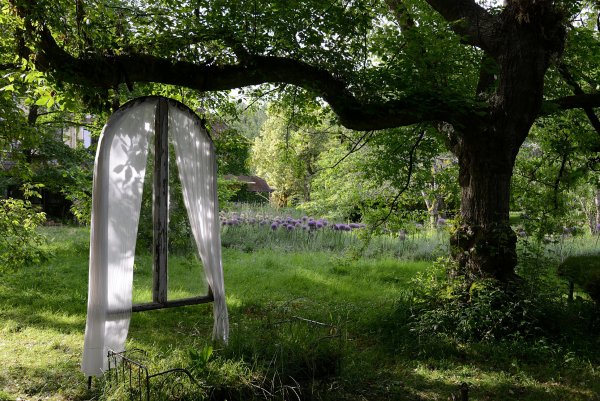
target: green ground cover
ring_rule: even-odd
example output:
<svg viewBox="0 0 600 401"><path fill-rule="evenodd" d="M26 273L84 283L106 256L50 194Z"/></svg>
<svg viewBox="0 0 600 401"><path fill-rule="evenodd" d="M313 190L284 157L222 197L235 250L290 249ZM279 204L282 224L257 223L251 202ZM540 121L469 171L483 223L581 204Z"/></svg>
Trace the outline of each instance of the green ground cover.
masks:
<svg viewBox="0 0 600 401"><path fill-rule="evenodd" d="M412 261L386 257L355 259L338 252L261 248L249 251L235 247L224 248L223 258L231 328L230 344L226 347L209 342L212 329L211 304L133 314L127 347L146 351L145 361L153 372L175 367L190 368L201 386L187 385L177 399L198 399L205 398L239 400L255 399L350 400L447 400L465 381L470 387L470 400L597 400L600 392L598 337L572 330L561 341L532 337L521 341L463 342L448 336L429 336L411 326L411 314L416 313L411 300L420 274L430 268L432 261ZM119 399L118 392L102 392L102 381L95 381L91 392L79 368L85 323L87 282L88 232L82 228L44 228L53 257L46 264L3 274L0 281L0 400L70 400ZM198 262L191 255L173 255L170 260L170 298L198 295L205 291ZM136 259L133 300L140 302L149 300L151 276L148 255Z"/></svg>

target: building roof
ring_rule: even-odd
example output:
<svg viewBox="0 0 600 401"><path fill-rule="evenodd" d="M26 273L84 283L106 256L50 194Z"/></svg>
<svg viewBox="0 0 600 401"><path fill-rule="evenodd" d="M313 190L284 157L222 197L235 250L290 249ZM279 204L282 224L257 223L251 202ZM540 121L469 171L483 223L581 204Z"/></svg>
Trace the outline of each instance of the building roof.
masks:
<svg viewBox="0 0 600 401"><path fill-rule="evenodd" d="M269 193L274 191L267 183L265 180L257 176L235 175L228 174L223 177L226 180L235 180L241 182L247 183L247 190L251 192L267 192Z"/></svg>

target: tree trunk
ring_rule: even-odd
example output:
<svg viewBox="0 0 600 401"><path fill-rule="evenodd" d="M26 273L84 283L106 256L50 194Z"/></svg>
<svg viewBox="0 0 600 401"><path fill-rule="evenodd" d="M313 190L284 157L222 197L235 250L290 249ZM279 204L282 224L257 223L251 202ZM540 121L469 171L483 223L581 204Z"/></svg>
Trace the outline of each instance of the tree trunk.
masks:
<svg viewBox="0 0 600 401"><path fill-rule="evenodd" d="M510 186L514 159L508 150L497 149L483 142L476 146L464 146L459 154L461 197L460 222L451 242L455 259L459 262L460 273L472 278L481 277L495 278L507 282L515 276L514 271L517 262L516 249L516 236L509 224L509 212Z"/></svg>
<svg viewBox="0 0 600 401"><path fill-rule="evenodd" d="M461 194L460 224L451 242L461 273L473 278L488 277L507 282L516 277L516 236L509 224L509 208L511 179L516 155L540 111L543 98L544 78L551 59L559 57L564 43L564 32L561 28L559 12L554 9L551 2L536 2L514 1L502 13L498 41L490 46L490 53L497 65L497 78L488 81L494 85L478 85L479 96L487 100L490 107L489 113L484 119L473 116L471 126L457 127L459 134L454 137L453 150L459 161Z"/></svg>
<svg viewBox="0 0 600 401"><path fill-rule="evenodd" d="M428 212L430 224L431 228L435 228L440 217L445 219L445 215L444 211L445 207L445 203L443 197L438 194L434 194L432 200L429 199L425 191L420 191L423 198Z"/></svg>

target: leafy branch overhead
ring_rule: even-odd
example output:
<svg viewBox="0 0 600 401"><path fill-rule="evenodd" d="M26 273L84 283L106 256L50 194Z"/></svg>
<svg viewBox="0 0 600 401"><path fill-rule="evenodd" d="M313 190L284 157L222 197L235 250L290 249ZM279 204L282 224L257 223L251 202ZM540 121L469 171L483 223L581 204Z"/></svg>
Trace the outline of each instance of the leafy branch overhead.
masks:
<svg viewBox="0 0 600 401"><path fill-rule="evenodd" d="M330 21L310 22L314 27L291 28L287 31L272 19L291 11L283 2L271 2L271 9L261 3L261 10L244 10L241 5L232 5L229 13L231 32L224 30L222 22L213 15L220 6L208 4L194 8L185 2L171 15L165 15L171 2L160 3L155 9L149 6L137 9L122 7L114 18L121 22L112 27L113 37L94 39L90 32L100 17L76 2L77 7L59 2L52 7L60 9L72 25L71 31L66 31L47 18L52 6L36 0L10 0L14 10L23 20L26 32L21 35L31 38L33 58L36 68L52 74L56 80L92 87L114 88L122 83L153 82L187 87L200 91L217 91L267 83L287 83L302 87L327 101L346 127L358 130L369 130L403 126L425 121L443 121L458 125L471 124L472 120L489 114L490 104L453 86L428 85L424 81L417 89L408 82L412 71L403 71L400 63L380 63L373 54L373 49L344 49L337 37L354 37L349 46L358 47L361 33L369 40L378 40L377 30L390 30L390 26L380 27L387 15L367 10L368 3L359 1L348 9L334 3L329 9L307 2L328 17L342 19L362 12L365 16L348 28L341 28ZM461 41L482 50L493 58L501 57L503 47L513 45L500 34L505 27L504 14L513 13L515 18L525 18L516 7L523 2L516 2L496 15L469 0L450 2L430 0L430 5L447 21L450 29L460 36ZM596 106L600 104L600 94L577 94L548 101L544 111ZM384 82L368 83L380 77L389 80L391 75L395 75L397 90L381 94ZM155 38L149 35L144 44L126 44L128 36L133 43L138 33L155 27ZM241 16L246 12L244 29L252 35L245 37L234 31L238 12ZM352 60L347 66L344 59L365 52L365 65L359 66ZM151 45L162 41L173 44L177 49L165 50ZM195 47L203 54L213 50L214 57L189 56ZM178 25L191 29L183 37ZM555 53L560 53L561 47L549 41L548 46L556 45ZM400 32L394 32L399 40L405 40ZM84 41L85 45L73 46L76 41ZM335 47L327 50L328 39ZM309 9L299 9L297 13L308 13ZM252 19L263 18L266 22L257 22ZM255 42L269 41L273 42L260 45Z"/></svg>

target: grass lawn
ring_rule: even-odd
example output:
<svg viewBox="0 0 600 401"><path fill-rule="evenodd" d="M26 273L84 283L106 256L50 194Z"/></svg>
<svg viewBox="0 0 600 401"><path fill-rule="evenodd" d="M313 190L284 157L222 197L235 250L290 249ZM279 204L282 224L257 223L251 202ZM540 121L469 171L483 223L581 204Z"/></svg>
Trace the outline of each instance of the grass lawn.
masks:
<svg viewBox="0 0 600 401"><path fill-rule="evenodd" d="M600 374L598 338L557 344L540 341L528 343L460 343L450 339L430 340L416 337L407 324L410 314L406 300L410 298L412 279L432 263L381 259L353 260L328 252L280 252L258 249L251 252L224 248L225 284L230 315L231 337L228 347L217 345L209 361L193 371L203 388L189 399L203 395L219 399L264 399L365 400L447 400L463 381L470 385L470 400L600 400ZM54 257L42 266L35 266L0 275L0 400L86 400L108 398L97 381L89 392L86 379L79 371L86 314L88 241L86 228L45 228ZM211 344L212 308L210 304L133 314L127 347L147 351L147 362L152 372L175 367L190 367L190 350L200 351ZM170 258L170 299L198 295L206 291L195 257L176 255ZM138 257L134 277L134 302L149 301L151 274L149 257Z"/></svg>

